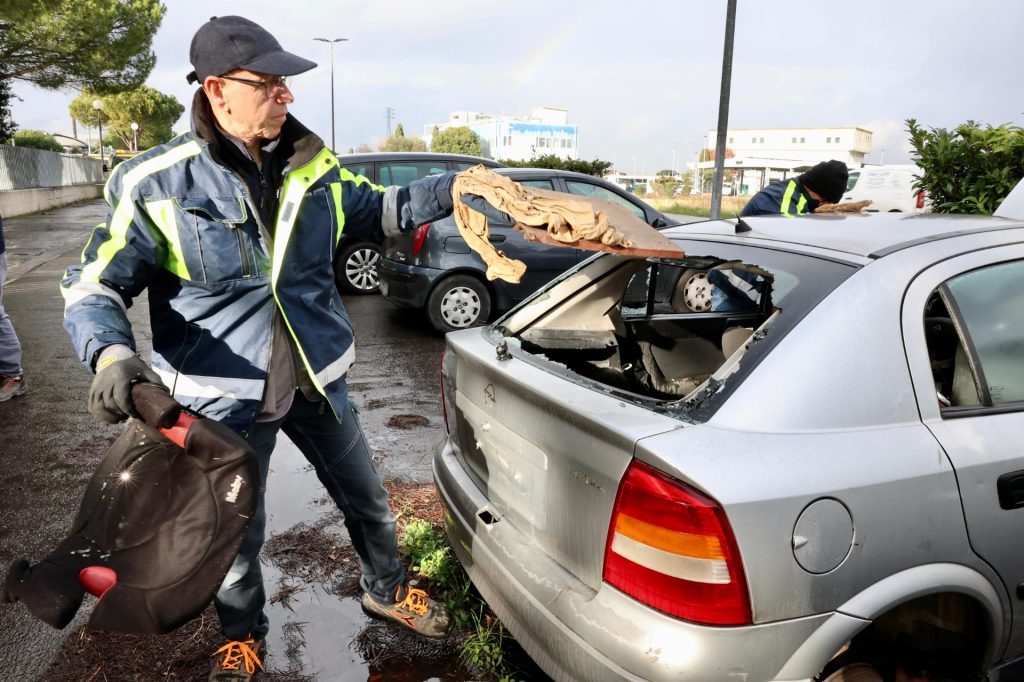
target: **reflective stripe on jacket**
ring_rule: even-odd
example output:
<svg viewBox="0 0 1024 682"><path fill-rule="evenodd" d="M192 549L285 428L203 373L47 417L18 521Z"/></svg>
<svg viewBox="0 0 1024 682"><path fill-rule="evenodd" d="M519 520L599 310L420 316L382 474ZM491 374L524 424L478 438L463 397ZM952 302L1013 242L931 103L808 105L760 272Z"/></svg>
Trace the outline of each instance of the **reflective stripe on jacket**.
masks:
<svg viewBox="0 0 1024 682"><path fill-rule="evenodd" d="M805 191L798 177L789 180L775 182L770 184L759 192L751 199L740 213L740 217L763 215L783 215L789 217L794 217L810 213L820 204Z"/></svg>
<svg viewBox="0 0 1024 682"><path fill-rule="evenodd" d="M126 312L133 299L148 288L153 344L152 364L180 403L246 434L263 399L269 362L273 314L277 306L297 347L300 363L337 414L342 414L348 398L344 377L356 357L352 328L335 285L332 260L343 230L363 239L381 242L384 189L344 169L320 140L289 116L282 133L295 148L285 170L274 226L262 225L241 178L215 160L207 137L191 131L117 166L104 189L110 208L108 220L95 228L84 250L81 263L68 269L62 282L66 327L81 360L91 371L97 350L116 342L136 347Z"/></svg>

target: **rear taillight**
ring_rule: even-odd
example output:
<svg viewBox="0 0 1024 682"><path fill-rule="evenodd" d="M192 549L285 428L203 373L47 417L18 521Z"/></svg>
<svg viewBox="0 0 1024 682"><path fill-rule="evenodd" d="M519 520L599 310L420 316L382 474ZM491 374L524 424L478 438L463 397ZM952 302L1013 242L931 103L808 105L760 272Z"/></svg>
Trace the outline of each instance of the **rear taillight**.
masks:
<svg viewBox="0 0 1024 682"><path fill-rule="evenodd" d="M426 223L415 228L413 232L413 239L412 254L415 255L419 253L422 249L429 229L432 223Z"/></svg>
<svg viewBox="0 0 1024 682"><path fill-rule="evenodd" d="M456 414L455 401L456 395L455 372L455 356L451 354L449 362L449 355L446 348L442 353L441 360L440 379L442 411L447 433L451 434L455 433L456 427L455 418Z"/></svg>
<svg viewBox="0 0 1024 682"><path fill-rule="evenodd" d="M741 625L752 623L750 604L739 551L724 512L713 500L645 464L634 461L627 470L618 491L605 550L604 581L657 610L686 620L713 625Z"/></svg>
<svg viewBox="0 0 1024 682"><path fill-rule="evenodd" d="M916 208L921 209L925 208L925 192L926 191L922 190L917 193L916 198Z"/></svg>

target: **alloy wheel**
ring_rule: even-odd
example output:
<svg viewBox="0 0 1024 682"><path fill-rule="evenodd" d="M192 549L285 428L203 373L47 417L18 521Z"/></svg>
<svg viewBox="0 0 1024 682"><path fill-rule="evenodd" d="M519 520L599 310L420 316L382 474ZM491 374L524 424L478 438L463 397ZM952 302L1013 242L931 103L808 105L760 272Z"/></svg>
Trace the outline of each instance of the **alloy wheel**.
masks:
<svg viewBox="0 0 1024 682"><path fill-rule="evenodd" d="M371 248L363 248L353 251L345 263L345 277L352 286L360 291L368 292L377 290L379 283L379 278L377 270L377 266L380 256L378 252Z"/></svg>

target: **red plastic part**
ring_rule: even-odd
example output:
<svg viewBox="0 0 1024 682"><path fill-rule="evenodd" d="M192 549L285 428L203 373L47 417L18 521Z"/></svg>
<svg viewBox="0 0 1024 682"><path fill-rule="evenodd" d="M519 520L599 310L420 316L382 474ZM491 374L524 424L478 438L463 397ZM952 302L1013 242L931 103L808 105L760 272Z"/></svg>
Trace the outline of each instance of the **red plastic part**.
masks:
<svg viewBox="0 0 1024 682"><path fill-rule="evenodd" d="M676 617L690 621L720 626L748 624L752 622L752 614L741 557L730 526L723 510L715 501L692 488L641 462L634 461L628 469L619 487L606 544L604 574L605 581L649 606ZM730 581L726 584L703 583L670 576L634 562L612 551L616 517L621 512L651 524L675 531L714 536L718 539L729 571Z"/></svg>
<svg viewBox="0 0 1024 682"><path fill-rule="evenodd" d="M162 434L181 448L185 448L185 440L188 431L192 424L198 420L198 418L182 412L174 426L167 429L159 429Z"/></svg>
<svg viewBox="0 0 1024 682"><path fill-rule="evenodd" d="M84 589L98 598L102 598L105 593L117 583L117 575L115 571L107 567L101 566L88 566L80 571L79 576L79 580Z"/></svg>
<svg viewBox="0 0 1024 682"><path fill-rule="evenodd" d="M413 236L412 254L414 255L419 254L423 247L427 233L432 223L426 223L414 229Z"/></svg>

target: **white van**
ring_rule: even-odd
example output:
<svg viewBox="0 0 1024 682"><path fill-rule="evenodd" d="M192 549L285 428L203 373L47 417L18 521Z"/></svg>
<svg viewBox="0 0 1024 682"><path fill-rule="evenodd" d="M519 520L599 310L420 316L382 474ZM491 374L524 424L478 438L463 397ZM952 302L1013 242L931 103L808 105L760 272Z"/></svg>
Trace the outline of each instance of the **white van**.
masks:
<svg viewBox="0 0 1024 682"><path fill-rule="evenodd" d="M899 165L865 166L861 168L850 170L848 186L840 203L858 201L867 199L873 202L865 209L869 212L896 212L917 213L930 211L930 203L927 199L923 190L915 190L913 184L923 173L918 166L910 164Z"/></svg>

